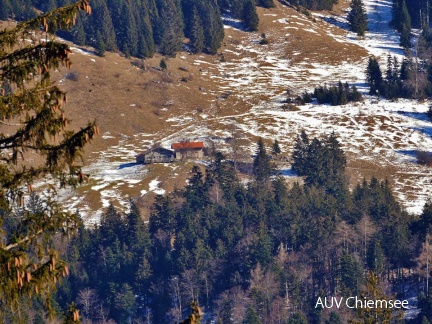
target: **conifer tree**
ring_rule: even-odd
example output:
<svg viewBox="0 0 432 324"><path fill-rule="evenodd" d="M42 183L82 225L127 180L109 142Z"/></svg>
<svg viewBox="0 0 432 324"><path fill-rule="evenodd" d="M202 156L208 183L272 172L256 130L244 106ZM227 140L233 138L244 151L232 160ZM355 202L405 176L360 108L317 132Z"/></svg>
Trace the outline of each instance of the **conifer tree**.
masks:
<svg viewBox="0 0 432 324"><path fill-rule="evenodd" d="M357 33L358 36L364 36L367 29L367 16L365 8L362 0L352 0L351 5L351 10L348 15L348 21L350 25L351 30Z"/></svg>
<svg viewBox="0 0 432 324"><path fill-rule="evenodd" d="M292 167L292 171L293 171L299 175L305 175L307 156L307 152L309 144L309 139L305 131L303 129L301 133L301 134L297 136L297 139L294 148L292 157L293 159Z"/></svg>
<svg viewBox="0 0 432 324"><path fill-rule="evenodd" d="M101 33L103 43L104 43L106 50L111 51L117 49L116 40L116 32L115 32L111 16L107 6L106 1L100 1L99 7L95 10L93 26L98 26L97 31ZM98 40L96 34L96 40Z"/></svg>
<svg viewBox="0 0 432 324"><path fill-rule="evenodd" d="M325 324L343 324L342 320L338 312L332 311L330 314L329 319L325 321Z"/></svg>
<svg viewBox="0 0 432 324"><path fill-rule="evenodd" d="M360 279L362 275L362 270L360 265L358 261L352 256L345 251L340 258L340 271L341 277L340 279L342 287L342 294L345 296L353 296L357 294L359 286L361 281Z"/></svg>
<svg viewBox="0 0 432 324"><path fill-rule="evenodd" d="M77 20L77 22L75 26L72 31L72 38L74 43L81 46L86 44L86 36L83 24L81 17L81 15L78 15L76 22Z"/></svg>
<svg viewBox="0 0 432 324"><path fill-rule="evenodd" d="M392 7L392 19L390 23L390 26L397 29L399 32L400 28L400 9L401 5L400 0L393 0Z"/></svg>
<svg viewBox="0 0 432 324"><path fill-rule="evenodd" d="M281 153L281 150L278 142L277 139L275 139L272 147L272 153L277 156L277 155Z"/></svg>
<svg viewBox="0 0 432 324"><path fill-rule="evenodd" d="M258 29L259 19L256 10L255 4L253 0L246 0L244 3L242 12L241 17L246 27L249 31L257 31Z"/></svg>
<svg viewBox="0 0 432 324"><path fill-rule="evenodd" d="M400 78L403 82L403 80L408 80L410 76L410 70L413 64L412 65L412 61L407 60L409 59L404 58L401 65L400 72Z"/></svg>
<svg viewBox="0 0 432 324"><path fill-rule="evenodd" d="M373 95L377 94L380 90L382 86L383 81L382 74L379 64L377 60L374 56L370 56L372 57L369 57L368 65L366 71L366 79L370 86L370 91L368 92L372 95Z"/></svg>
<svg viewBox="0 0 432 324"><path fill-rule="evenodd" d="M411 32L411 19L405 0L401 0L400 3L401 3L400 7L399 20L399 25L398 29L401 33L405 27L408 32Z"/></svg>
<svg viewBox="0 0 432 324"><path fill-rule="evenodd" d="M66 94L53 84L50 78L51 71L61 66L70 67L71 63L68 56L71 51L67 45L52 39L34 44L20 41L32 33L43 38L61 28L65 30L70 28L80 10L90 13L91 9L87 0L81 0L75 4L54 10L29 21L20 23L14 28L0 31L0 114L2 127L7 131L0 136L0 158L3 162L0 166L0 211L4 215L0 221L1 227L23 201L26 193L33 192L33 183L39 179L50 176L62 186L75 185L86 179L77 162L86 143L90 141L98 131L95 124L91 123L77 132L67 128L68 120L64 117L66 98ZM2 242L0 246L0 298L3 305L13 310L17 309L20 296L44 295L53 289L57 281L69 272L65 262L59 258L56 248L51 244L53 237L59 233L68 234L76 231L81 221L78 215L63 211L62 206L55 202L55 194L53 193L43 201L45 206L43 212L24 210L14 227L8 229L7 235L2 234ZM30 152L46 160L39 164L28 165L24 160ZM49 297L46 301L46 306L50 309Z"/></svg>
<svg viewBox="0 0 432 324"><path fill-rule="evenodd" d="M180 15L179 9L176 4L174 0L159 0L159 18L158 23L160 24L160 28L153 30L158 33L155 34L159 48L159 52L164 55L172 56L176 55L174 54L181 49L183 34L183 22Z"/></svg>
<svg viewBox="0 0 432 324"><path fill-rule="evenodd" d="M328 168L330 175L342 175L345 171L346 163L347 163L345 155L337 138L335 133L333 132L325 139L326 155L327 155L326 159L328 166Z"/></svg>
<svg viewBox="0 0 432 324"><path fill-rule="evenodd" d="M120 26L121 26L121 47L124 51L126 53L131 56L137 56L138 52L138 35L137 26L134 15L134 10L130 4L124 1L123 4L121 14L124 20Z"/></svg>
<svg viewBox="0 0 432 324"><path fill-rule="evenodd" d="M307 324L308 322L308 321L304 314L300 312L296 312L298 313L294 313L289 319L287 323L290 324Z"/></svg>
<svg viewBox="0 0 432 324"><path fill-rule="evenodd" d="M150 15L153 9L146 1L144 1L141 9L140 16L141 18L136 20L141 22L140 23L141 26L139 34L139 47L138 52L139 56L147 57L151 57L154 55L155 49L153 29L151 22L151 18ZM154 7L156 5L153 3Z"/></svg>
<svg viewBox="0 0 432 324"><path fill-rule="evenodd" d="M224 27L222 22L220 10L215 1L211 0L207 0L203 2L203 6L200 13L201 21L206 23L203 25L204 29L204 43L206 51L211 54L215 54L219 48L223 40L224 36Z"/></svg>
<svg viewBox="0 0 432 324"><path fill-rule="evenodd" d="M262 7L267 8L271 8L275 7L275 4L273 0L258 0L257 4Z"/></svg>
<svg viewBox="0 0 432 324"><path fill-rule="evenodd" d="M393 63L392 58L390 54L390 52L387 56L387 63L386 78L386 82L391 83L393 82Z"/></svg>
<svg viewBox="0 0 432 324"><path fill-rule="evenodd" d="M96 52L98 56L103 57L105 53L106 49L106 47L101 34L98 30L97 35L97 37L95 46Z"/></svg>
<svg viewBox="0 0 432 324"><path fill-rule="evenodd" d="M12 12L12 7L9 0L0 0L0 20L4 20L8 19Z"/></svg>
<svg viewBox="0 0 432 324"><path fill-rule="evenodd" d="M326 159L326 155L327 155L322 142L318 138L314 138L311 142L307 149L305 165L305 172L304 174L306 177L305 181L307 185L312 186L321 186L325 185L327 173L329 169L325 167L327 162Z"/></svg>
<svg viewBox="0 0 432 324"><path fill-rule="evenodd" d="M161 59L159 65L160 69L164 71L168 70L167 69L167 64L165 59Z"/></svg>
<svg viewBox="0 0 432 324"><path fill-rule="evenodd" d="M198 53L202 51L204 47L204 32L201 20L198 14L196 7L193 8L192 21L192 27L191 34L190 38L194 53Z"/></svg>
<svg viewBox="0 0 432 324"><path fill-rule="evenodd" d="M249 305L246 311L245 318L243 322L243 324L261 324L263 323L258 313L255 308L251 305Z"/></svg>
<svg viewBox="0 0 432 324"><path fill-rule="evenodd" d="M404 47L405 48L410 48L412 47L411 42L411 30L405 25L403 25L402 28L400 36L400 46Z"/></svg>
<svg viewBox="0 0 432 324"><path fill-rule="evenodd" d="M407 7L406 0L393 0L392 14L393 18L391 24L395 28L401 33L400 38L400 45L405 48L410 48L411 46L410 38L411 32L411 17Z"/></svg>
<svg viewBox="0 0 432 324"><path fill-rule="evenodd" d="M267 154L265 146L262 138L259 138L257 150L254 158L253 167L253 171L254 175L258 182L262 182L267 180L270 177L271 173L271 165L270 160Z"/></svg>

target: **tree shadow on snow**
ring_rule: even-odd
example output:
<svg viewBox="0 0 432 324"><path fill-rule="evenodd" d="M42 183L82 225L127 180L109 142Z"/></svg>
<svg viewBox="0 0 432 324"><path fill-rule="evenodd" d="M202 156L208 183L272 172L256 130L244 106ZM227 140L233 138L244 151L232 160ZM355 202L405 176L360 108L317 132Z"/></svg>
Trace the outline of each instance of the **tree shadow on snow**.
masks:
<svg viewBox="0 0 432 324"><path fill-rule="evenodd" d="M402 154L410 157L414 159L418 158L417 157L418 150L396 150L396 153Z"/></svg>
<svg viewBox="0 0 432 324"><path fill-rule="evenodd" d="M432 137L432 126L429 126L425 127L411 127L411 129L416 130L422 133L431 137Z"/></svg>
<svg viewBox="0 0 432 324"><path fill-rule="evenodd" d="M123 169L131 167L136 166L139 164L137 163L122 163L124 164L120 164L119 169Z"/></svg>
<svg viewBox="0 0 432 324"><path fill-rule="evenodd" d="M338 20L333 17L323 16L319 17L326 22L339 28L349 31L349 26L347 22Z"/></svg>
<svg viewBox="0 0 432 324"><path fill-rule="evenodd" d="M404 116L419 120L424 121L430 121L426 113L415 112L397 111L395 112L397 113Z"/></svg>

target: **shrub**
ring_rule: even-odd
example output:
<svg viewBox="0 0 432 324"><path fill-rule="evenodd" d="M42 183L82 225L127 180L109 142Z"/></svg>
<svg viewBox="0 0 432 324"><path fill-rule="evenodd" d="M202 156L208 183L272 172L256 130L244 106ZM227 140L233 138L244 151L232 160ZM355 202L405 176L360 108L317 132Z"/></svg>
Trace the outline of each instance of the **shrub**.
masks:
<svg viewBox="0 0 432 324"><path fill-rule="evenodd" d="M301 109L299 108L295 105L290 103L288 103L283 105L282 105L281 109L284 111L298 111Z"/></svg>
<svg viewBox="0 0 432 324"><path fill-rule="evenodd" d="M159 66L161 70L165 71L166 69L167 71L167 64L165 60L163 59L161 59Z"/></svg>
<svg viewBox="0 0 432 324"><path fill-rule="evenodd" d="M313 101L312 94L305 91L305 92L302 97L302 101L305 103L311 103Z"/></svg>
<svg viewBox="0 0 432 324"><path fill-rule="evenodd" d="M264 45L270 44L269 43L269 39L267 38L262 38L259 43L259 44Z"/></svg>
<svg viewBox="0 0 432 324"><path fill-rule="evenodd" d="M417 163L423 165L432 165L432 158L431 153L430 153L426 151L417 151L416 153Z"/></svg>
<svg viewBox="0 0 432 324"><path fill-rule="evenodd" d="M356 90L358 89L354 86L350 89L348 83L343 84L339 81L338 85L335 85L328 87L325 84L324 87L320 86L316 87L313 95L317 100L319 104L323 104L340 105L344 105L349 102L357 102L363 100L361 93Z"/></svg>
<svg viewBox="0 0 432 324"><path fill-rule="evenodd" d="M146 66L145 65L144 60L140 60L136 59L131 62L132 65L139 68L143 70L146 70Z"/></svg>

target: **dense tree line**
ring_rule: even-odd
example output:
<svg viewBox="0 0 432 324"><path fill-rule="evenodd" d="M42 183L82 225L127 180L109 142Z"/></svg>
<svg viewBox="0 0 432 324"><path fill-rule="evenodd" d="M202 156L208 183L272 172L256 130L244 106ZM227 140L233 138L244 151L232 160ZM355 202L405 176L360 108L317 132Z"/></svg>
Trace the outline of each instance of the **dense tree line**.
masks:
<svg viewBox="0 0 432 324"><path fill-rule="evenodd" d="M74 301L81 311L83 320L97 322L111 318L119 323L129 323L136 320L153 323L179 323L191 313L190 302L195 301L205 312L203 319L213 318L219 323L341 323L350 318L359 323L370 317L388 319L401 315L385 311L374 314L350 311L329 313L315 308L318 296L390 296L395 294L403 300L407 285L421 292L421 316L432 321L432 300L426 292L426 271L429 235L432 223L432 203L427 203L420 218L415 218L404 212L393 195L388 181L365 180L349 192L345 174L346 158L335 133L322 139L312 138L303 131L297 138L293 155L293 170L304 177L304 184L297 183L290 187L277 175L267 153L264 141L259 141L253 163L253 176L246 186L237 178L234 164L217 152L212 163L205 171L197 166L193 167L187 187L156 198L149 223L145 224L136 205L132 201L129 213L120 214L111 205L101 219L101 223L93 228L82 227L67 249L67 259L71 266L71 275L64 279L56 295L52 297L54 306L62 310L68 301ZM22 305L22 315L31 307L43 319L43 311L27 303ZM409 268L412 276L405 277Z"/></svg>
<svg viewBox="0 0 432 324"><path fill-rule="evenodd" d="M165 55L173 55L180 50L185 37L190 39L190 51L215 53L221 44L224 34L219 6L212 0L202 0L198 1L186 0L133 0L129 1L99 0L92 0L93 15L87 17L80 15L77 20L77 24L71 32L61 33L61 35L81 45L87 44L95 47L102 56L104 50L112 50L119 49L127 55L146 57L152 56L156 51ZM18 1L0 0L0 19L11 17L22 19L27 12L32 13L35 8L45 11L70 1L67 0L53 0L49 1L25 0Z"/></svg>
<svg viewBox="0 0 432 324"><path fill-rule="evenodd" d="M393 0L391 25L400 32L400 45L405 48L409 48L412 46L411 41L411 28L413 27L426 30L430 30L431 4L429 0Z"/></svg>
<svg viewBox="0 0 432 324"><path fill-rule="evenodd" d="M412 26L416 28L420 28L426 23L430 21L431 13L431 5L430 1L426 0L393 0L393 22L398 26L409 21Z"/></svg>
<svg viewBox="0 0 432 324"><path fill-rule="evenodd" d="M259 20L256 10L256 6L271 8L275 6L274 0L136 0L92 0L93 14L89 16L79 15L75 27L69 32L60 32L61 36L71 40L80 45L92 45L100 56L106 51L119 49L127 55L142 57L150 57L156 52L170 56L181 50L185 37L189 39L187 46L190 52L206 52L212 54L216 53L222 42L224 35L221 12L243 21L247 30L254 31L258 29ZM44 11L52 10L58 6L68 4L70 0L51 0L47 1L35 0L0 0L0 19L14 18L20 20L24 20L36 15L36 9ZM336 0L301 0L296 4L312 9L330 9Z"/></svg>
<svg viewBox="0 0 432 324"><path fill-rule="evenodd" d="M316 98L319 104L330 104L334 106L339 105L344 105L350 102L358 102L363 99L361 94L354 85L350 88L348 83L343 84L340 80L337 85L327 87L327 85L321 86L316 87L312 96L310 96Z"/></svg>
<svg viewBox="0 0 432 324"><path fill-rule="evenodd" d="M301 6L308 9L315 10L331 10L333 7L333 5L338 3L338 1L336 0L294 0L288 2L292 4L292 5Z"/></svg>
<svg viewBox="0 0 432 324"><path fill-rule="evenodd" d="M385 73L382 71L380 63L376 57L370 56L366 70L366 78L370 88L370 94L376 95L378 94L388 99L403 98L412 98L423 99L432 96L432 62L431 64L432 53L429 47L432 40L432 34L424 30L419 37L418 46L417 57L409 56L400 62L394 57L388 56Z"/></svg>
<svg viewBox="0 0 432 324"><path fill-rule="evenodd" d="M302 105L313 102L314 99L316 99L318 104L330 104L334 106L339 105L344 105L350 102L358 102L363 100L362 94L357 90L356 86L350 87L347 82L343 83L340 81L333 85L327 86L327 83L323 86L317 86L312 93L306 91L301 95L294 97L290 97L291 93L288 89L287 94L287 98L282 102L285 104L282 109L288 109L295 104Z"/></svg>

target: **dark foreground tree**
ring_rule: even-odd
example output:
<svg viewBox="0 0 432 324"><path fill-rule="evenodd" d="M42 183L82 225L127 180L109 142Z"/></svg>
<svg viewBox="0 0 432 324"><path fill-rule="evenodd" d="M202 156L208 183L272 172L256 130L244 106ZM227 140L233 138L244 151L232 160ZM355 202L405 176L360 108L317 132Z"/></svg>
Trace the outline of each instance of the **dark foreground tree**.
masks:
<svg viewBox="0 0 432 324"><path fill-rule="evenodd" d="M61 66L70 67L69 46L55 40L50 35L59 29L67 30L73 25L81 9L90 15L91 9L87 0L82 0L74 4L43 14L32 20L18 24L15 28L0 31L0 196L0 299L1 311L15 312L19 305L19 298L23 296L29 297L34 295L45 296L48 310L50 310L49 297L48 293L62 277L68 274L68 267L59 257L53 240L61 234L66 235L77 230L80 220L78 215L64 212L62 206L55 202L55 190L50 190L43 200L42 208L23 208L25 196L33 191L33 183L42 177L52 179L61 186L76 185L85 179L77 160L81 157L83 146L99 132L94 122L76 132L67 128L68 121L65 117L66 94L53 84L50 78L50 73ZM28 163L28 156L34 158L35 162ZM22 41L33 38L33 42Z"/></svg>

